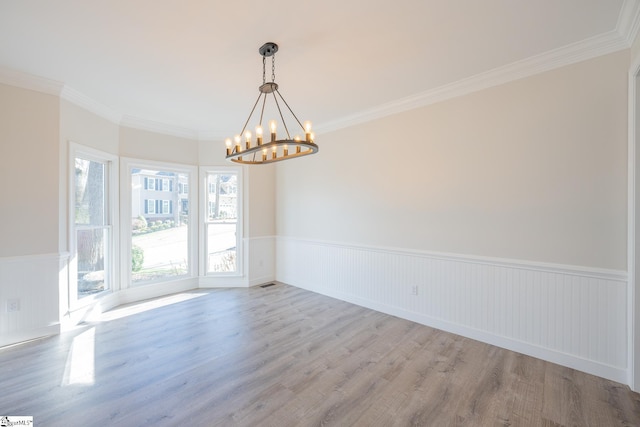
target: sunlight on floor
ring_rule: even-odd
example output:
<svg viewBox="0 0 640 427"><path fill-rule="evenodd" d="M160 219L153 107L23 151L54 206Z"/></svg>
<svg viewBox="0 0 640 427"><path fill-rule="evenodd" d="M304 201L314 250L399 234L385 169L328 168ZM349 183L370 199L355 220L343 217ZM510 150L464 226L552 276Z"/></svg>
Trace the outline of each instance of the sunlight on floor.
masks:
<svg viewBox="0 0 640 427"><path fill-rule="evenodd" d="M75 385L93 385L95 381L95 327L91 327L74 338L70 349L68 355L63 378L62 386Z"/></svg>
<svg viewBox="0 0 640 427"><path fill-rule="evenodd" d="M144 312L145 311L150 310L185 301L207 295L207 293L197 292L187 292L163 297L119 307L106 312L99 316L99 321L108 321L122 318Z"/></svg>
<svg viewBox="0 0 640 427"><path fill-rule="evenodd" d="M80 385L93 385L95 382L95 343L96 327L91 327L73 338L68 354L61 386ZM203 296L208 294L205 292L187 292L122 306L101 314L96 314L93 321L98 322L104 322L118 319L177 303L183 302ZM85 327L81 324L75 327L78 329Z"/></svg>

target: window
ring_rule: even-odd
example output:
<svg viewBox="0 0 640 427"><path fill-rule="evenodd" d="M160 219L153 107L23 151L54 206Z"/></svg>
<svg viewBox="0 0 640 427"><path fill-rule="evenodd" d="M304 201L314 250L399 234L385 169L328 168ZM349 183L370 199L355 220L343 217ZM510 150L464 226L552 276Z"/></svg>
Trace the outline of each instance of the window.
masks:
<svg viewBox="0 0 640 427"><path fill-rule="evenodd" d="M154 178L150 178L146 177L144 179L144 184L145 182L144 188L148 190L155 190L156 188L156 183Z"/></svg>
<svg viewBox="0 0 640 427"><path fill-rule="evenodd" d="M241 253L239 246L241 235L239 231L240 205L239 193L240 181L240 169L224 169L226 170L206 171L204 176L206 192L205 196L206 202L202 204L206 207L205 218L205 248L206 255L205 264L206 274L239 273L239 257Z"/></svg>
<svg viewBox="0 0 640 427"><path fill-rule="evenodd" d="M189 192L179 194L179 186L172 183L177 182L188 183L191 175L188 168L184 170L170 165L154 164L152 165L137 165L128 169L131 186L131 254L131 285L144 284L184 277L191 273L190 251L190 229L188 212L182 209L189 204Z"/></svg>
<svg viewBox="0 0 640 427"><path fill-rule="evenodd" d="M114 243L112 226L113 210L115 203L114 184L110 181L115 178L113 156L73 144L72 143L70 165L72 192L71 229L71 248L73 255L70 267L71 273L69 294L72 305L88 297L111 289L114 271L113 252Z"/></svg>
<svg viewBox="0 0 640 427"><path fill-rule="evenodd" d="M147 214L155 214L155 203L156 201L152 199L148 199L144 201L146 202L145 212Z"/></svg>

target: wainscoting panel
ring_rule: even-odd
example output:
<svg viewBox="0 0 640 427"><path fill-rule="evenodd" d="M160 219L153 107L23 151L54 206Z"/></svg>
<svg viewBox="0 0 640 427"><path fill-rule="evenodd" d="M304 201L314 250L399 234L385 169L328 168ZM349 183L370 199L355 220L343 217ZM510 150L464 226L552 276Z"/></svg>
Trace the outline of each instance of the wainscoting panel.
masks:
<svg viewBox="0 0 640 427"><path fill-rule="evenodd" d="M246 239L249 248L248 259L248 268L249 286L255 286L275 280L275 236L265 236L263 237L255 237Z"/></svg>
<svg viewBox="0 0 640 427"><path fill-rule="evenodd" d="M519 261L369 247L278 237L276 241L276 277L279 281L492 344L620 382L627 383L627 274L623 272Z"/></svg>
<svg viewBox="0 0 640 427"><path fill-rule="evenodd" d="M60 327L59 281L65 277L67 255L55 254L38 255L0 258L0 347L43 336L59 333Z"/></svg>

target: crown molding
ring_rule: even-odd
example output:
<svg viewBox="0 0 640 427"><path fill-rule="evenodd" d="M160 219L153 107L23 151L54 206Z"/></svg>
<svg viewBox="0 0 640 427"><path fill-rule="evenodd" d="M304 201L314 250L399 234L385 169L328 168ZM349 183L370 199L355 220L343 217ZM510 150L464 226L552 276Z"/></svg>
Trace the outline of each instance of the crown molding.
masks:
<svg viewBox="0 0 640 427"><path fill-rule="evenodd" d="M33 75L28 73L4 67L0 67L0 83L12 86L35 91L47 94L58 96L63 88L63 83L50 79Z"/></svg>
<svg viewBox="0 0 640 427"><path fill-rule="evenodd" d="M123 115L110 107L98 102L78 91L66 85L61 89L60 98L68 101L82 108L116 124L120 124Z"/></svg>
<svg viewBox="0 0 640 427"><path fill-rule="evenodd" d="M316 127L318 131L329 132L363 123L395 114L430 105L537 74L628 48L630 46L625 37L621 36L617 31L612 31L597 36L537 55L460 80L406 97L342 118L321 125ZM637 17L637 10L633 12Z"/></svg>
<svg viewBox="0 0 640 427"><path fill-rule="evenodd" d="M624 39L629 47L634 41L640 27L640 2L637 0L624 0L618 19L616 30L620 36Z"/></svg>
<svg viewBox="0 0 640 427"><path fill-rule="evenodd" d="M195 140L199 140L199 133L195 130L158 122L151 120L139 118L127 115L124 115L120 123L121 126L172 136Z"/></svg>
<svg viewBox="0 0 640 427"><path fill-rule="evenodd" d="M198 132L198 140L200 141L213 142L220 142L225 140L229 135L227 134L222 134L221 132L217 131L202 131Z"/></svg>

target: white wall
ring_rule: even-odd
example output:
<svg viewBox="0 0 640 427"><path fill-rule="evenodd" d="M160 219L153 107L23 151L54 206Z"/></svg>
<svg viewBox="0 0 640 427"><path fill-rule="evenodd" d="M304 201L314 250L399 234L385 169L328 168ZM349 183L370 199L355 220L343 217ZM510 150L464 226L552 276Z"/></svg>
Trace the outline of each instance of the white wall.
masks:
<svg viewBox="0 0 640 427"><path fill-rule="evenodd" d="M280 165L277 175L277 235L390 247L509 258L622 270L626 269L626 78L629 52L620 52L412 111L317 137L321 149L317 155Z"/></svg>
<svg viewBox="0 0 640 427"><path fill-rule="evenodd" d="M57 96L0 84L0 179L3 188L0 215L0 345L58 331L58 283L61 267L58 250L59 224L58 174L59 101ZM19 302L19 311L6 312L8 300Z"/></svg>
<svg viewBox="0 0 640 427"><path fill-rule="evenodd" d="M627 109L627 76L630 52L622 51L354 127L316 136L321 151L316 155L277 167L277 280L341 298L624 382L627 363L626 319ZM496 323L486 319L498 315Z"/></svg>
<svg viewBox="0 0 640 427"><path fill-rule="evenodd" d="M0 256L35 255L58 252L58 161L59 103L56 96L0 84L0 179L3 184L2 205L0 221Z"/></svg>
<svg viewBox="0 0 640 427"><path fill-rule="evenodd" d="M198 165L198 142L191 139L161 134L153 132L126 127L120 127L120 139L119 156L126 157L192 165Z"/></svg>
<svg viewBox="0 0 640 427"><path fill-rule="evenodd" d="M262 165L255 167L245 167L245 177L248 181L249 198L245 211L248 215L248 228L245 234L246 241L249 246L249 251L247 255L249 285L254 286L275 280L275 261L276 257L275 246L275 165Z"/></svg>
<svg viewBox="0 0 640 427"><path fill-rule="evenodd" d="M629 122L628 149L629 174L628 179L629 186L628 213L628 263L629 285L628 293L629 305L628 327L629 343L629 378L628 382L634 391L640 390L640 293L638 289L637 271L640 264L640 231L639 227L640 221L640 210L637 205L640 200L640 176L637 172L640 161L640 97L640 38L637 34L631 48L629 80L629 111L628 118Z"/></svg>

